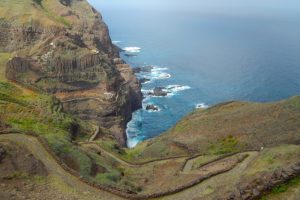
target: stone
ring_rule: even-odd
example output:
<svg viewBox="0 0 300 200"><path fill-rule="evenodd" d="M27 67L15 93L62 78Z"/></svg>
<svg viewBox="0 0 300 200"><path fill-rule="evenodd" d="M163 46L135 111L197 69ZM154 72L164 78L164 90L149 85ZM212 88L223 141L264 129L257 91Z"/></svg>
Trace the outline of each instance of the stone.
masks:
<svg viewBox="0 0 300 200"><path fill-rule="evenodd" d="M161 87L155 87L152 92L149 92L148 95L155 96L161 96L161 97L169 95L167 94L169 93L164 90L167 88Z"/></svg>
<svg viewBox="0 0 300 200"><path fill-rule="evenodd" d="M158 107L152 104L146 106L146 110L158 111L159 110Z"/></svg>
<svg viewBox="0 0 300 200"><path fill-rule="evenodd" d="M150 73L154 67L152 66L145 66L143 67L139 67L133 68L134 72L135 73L139 73L143 72L146 73Z"/></svg>
<svg viewBox="0 0 300 200"><path fill-rule="evenodd" d="M260 195L260 191L256 189L254 189L252 190L253 196L255 196L256 197Z"/></svg>
<svg viewBox="0 0 300 200"><path fill-rule="evenodd" d="M139 81L141 84L145 83L151 80L152 79L144 78L140 78Z"/></svg>

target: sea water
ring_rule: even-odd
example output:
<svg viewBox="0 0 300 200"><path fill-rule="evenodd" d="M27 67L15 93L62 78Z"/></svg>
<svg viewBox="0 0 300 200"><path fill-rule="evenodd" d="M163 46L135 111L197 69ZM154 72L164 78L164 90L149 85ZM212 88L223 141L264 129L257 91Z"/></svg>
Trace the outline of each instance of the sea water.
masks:
<svg viewBox="0 0 300 200"><path fill-rule="evenodd" d="M156 136L166 131L187 114L197 108L204 108L223 101L236 100L266 102L279 100L300 94L300 1L293 0L184 0L89 0L92 5L101 12L105 21L109 25L110 34L114 43L123 49L121 57L134 67L152 66L151 70L137 74L139 78L151 79L144 83L142 89L144 95L143 108L134 113L132 121L128 123L127 133L128 137L128 146L133 147L139 142ZM169 95L162 97L154 97L147 94L156 87L164 87ZM151 104L157 106L158 111L146 110L146 106Z"/></svg>

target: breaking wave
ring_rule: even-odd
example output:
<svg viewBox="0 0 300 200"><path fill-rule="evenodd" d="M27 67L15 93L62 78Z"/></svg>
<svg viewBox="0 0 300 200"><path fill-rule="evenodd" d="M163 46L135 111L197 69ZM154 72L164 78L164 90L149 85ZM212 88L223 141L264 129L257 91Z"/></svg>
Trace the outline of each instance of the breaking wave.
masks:
<svg viewBox="0 0 300 200"><path fill-rule="evenodd" d="M123 48L124 51L128 53L138 53L142 50L141 49L140 47L127 47Z"/></svg>
<svg viewBox="0 0 300 200"><path fill-rule="evenodd" d="M205 109L209 107L209 106L204 103L200 103L196 105L196 109Z"/></svg>

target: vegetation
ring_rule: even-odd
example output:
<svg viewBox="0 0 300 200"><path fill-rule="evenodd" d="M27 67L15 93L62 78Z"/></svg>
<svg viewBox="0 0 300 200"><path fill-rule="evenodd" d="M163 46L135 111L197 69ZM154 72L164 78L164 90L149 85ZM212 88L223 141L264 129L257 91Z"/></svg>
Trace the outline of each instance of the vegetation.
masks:
<svg viewBox="0 0 300 200"><path fill-rule="evenodd" d="M299 130L300 124L300 97L293 97L283 101L271 103L230 102L217 105L210 108L193 112L184 118L164 134L138 146L136 150L129 151L135 159L160 158L169 156L186 155L197 153L208 154L224 154L243 151L256 150L270 146L275 146L288 143L293 144L299 143L300 134Z"/></svg>
<svg viewBox="0 0 300 200"><path fill-rule="evenodd" d="M216 154L214 155L233 153L238 151L237 146L238 144L238 140L236 138L231 135L230 135L225 138L220 140L215 143L214 143L210 146L209 151L212 154Z"/></svg>
<svg viewBox="0 0 300 200"><path fill-rule="evenodd" d="M251 177L255 174L261 173L270 172L274 171L284 165L288 165L295 161L299 158L300 146L298 145L279 145L281 146L274 147L271 149L266 149L262 151L260 156L259 159L254 160L251 164L254 167L252 167L245 172L245 176L247 177Z"/></svg>
<svg viewBox="0 0 300 200"><path fill-rule="evenodd" d="M295 187L299 187L300 185L300 178L298 177L296 177L292 179L285 183L281 184L274 188L269 192L270 193L265 195L260 199L263 200L267 200L273 198L271 197L275 197L279 194L280 194L288 192L288 190Z"/></svg>
<svg viewBox="0 0 300 200"><path fill-rule="evenodd" d="M96 182L101 183L103 183L109 185L114 185L119 181L121 180L121 176L120 172L115 170L116 171L107 172L109 173L98 174L96 177Z"/></svg>
<svg viewBox="0 0 300 200"><path fill-rule="evenodd" d="M93 131L93 125L64 112L61 104L55 97L38 91L27 89L5 79L5 65L13 54L7 53L0 53L0 125L1 131L9 130L25 134L34 133L46 140L52 150L62 161L88 181L98 184L103 184L143 194L150 194L188 185L212 174L209 180L194 185L194 194L209 195L219 192L218 188L235 187L241 182L241 177L247 179L263 174L271 174L276 170L294 163L299 160L300 143L300 97L294 97L284 101L266 104L243 102L230 102L217 105L207 109L196 110L179 122L164 134L158 137L140 144L134 149L121 148L108 131L104 129L98 142L84 143ZM72 16L65 13L64 8L58 1L48 0L20 0L16 1L0 0L0 23L8 20L17 25L31 26L38 24L48 28L57 27L71 28L74 23L79 26L84 22L85 26L93 26L96 18L95 12L85 13L79 13L89 9L84 8ZM57 38L50 38L46 41L38 41L36 45L25 47L20 53L26 55L34 55L39 62L48 61L42 57L47 49L50 42L53 48L51 54L67 60L78 59L91 53L91 49L87 49L84 45L68 42L69 37L58 34ZM114 85L117 71L109 64L105 64L105 55L102 66L86 69L87 76L82 76L82 71L72 72L66 72L66 77L71 77L90 85L95 85L103 80L109 85ZM56 88L71 91L77 86L65 84L50 76L37 82L35 86L40 87L46 91ZM277 195L288 191L290 187L299 186L300 180L296 178L271 190L271 194ZM229 154L250 151L246 153L251 159L240 160L241 165L235 163ZM20 73L19 79L29 79L32 74ZM211 162L218 158L222 158L228 154L225 161ZM35 177L34 182L44 182L43 177ZM23 174L15 173L11 178L23 177ZM213 166L209 169L200 167L208 163ZM229 173L213 174L230 168ZM125 95L120 97L123 102L127 101ZM89 38L93 31L82 31L88 33ZM10 8L6 9L5 5L10 2ZM153 161L145 164L137 164L148 161ZM82 0L76 5L80 8ZM45 66L45 70L53 71ZM193 159L186 160L193 155ZM76 30L72 30L75 36ZM94 106L100 109L97 104Z"/></svg>

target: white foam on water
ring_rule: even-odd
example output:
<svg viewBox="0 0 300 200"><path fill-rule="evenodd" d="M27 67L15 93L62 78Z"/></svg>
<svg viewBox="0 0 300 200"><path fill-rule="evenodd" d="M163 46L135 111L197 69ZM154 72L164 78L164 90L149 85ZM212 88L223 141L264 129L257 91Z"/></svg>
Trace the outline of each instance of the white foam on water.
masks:
<svg viewBox="0 0 300 200"><path fill-rule="evenodd" d="M143 138L140 134L140 130L142 126L143 121L142 120L142 110L136 110L132 115L132 119L131 121L127 123L126 136L127 134L127 146L130 148L132 148L136 146L137 144L143 140Z"/></svg>
<svg viewBox="0 0 300 200"><path fill-rule="evenodd" d="M162 90L168 93L167 97L168 96L171 96L175 95L179 92L186 90L191 89L191 87L186 85L182 86L183 85L169 85L164 89Z"/></svg>
<svg viewBox="0 0 300 200"><path fill-rule="evenodd" d="M151 83L151 80L147 81L146 81L142 83L142 85L146 84Z"/></svg>
<svg viewBox="0 0 300 200"><path fill-rule="evenodd" d="M205 109L209 107L209 106L204 103L200 103L196 105L196 109Z"/></svg>
<svg viewBox="0 0 300 200"><path fill-rule="evenodd" d="M153 90L141 89L141 91L145 96L149 95L147 94L154 91Z"/></svg>
<svg viewBox="0 0 300 200"><path fill-rule="evenodd" d="M127 147L130 148L134 148L137 144L141 142L137 137L131 137L133 138L128 138L127 141Z"/></svg>
<svg viewBox="0 0 300 200"><path fill-rule="evenodd" d="M143 120L142 113L145 112L152 113L157 112L161 112L162 108L154 104L151 100L153 98L162 98L171 97L182 91L187 90L192 88L186 85L168 85L162 90L168 93L167 96L153 96L148 94L153 92L154 88L152 89L148 89L142 88L141 91L144 97L143 102L143 108L133 113L132 119L127 125L126 133L127 135L127 145L129 148L133 148L139 143L144 140L144 136L142 135L141 131ZM172 77L171 74L167 73L169 69L167 67L163 67L151 65L152 68L146 71L142 71L136 75L140 78L145 78L151 80L144 83L143 84L154 82L155 80L168 79ZM138 47L125 47L124 50L129 53L139 53L142 49ZM146 110L147 105L153 105L157 106L158 110Z"/></svg>
<svg viewBox="0 0 300 200"><path fill-rule="evenodd" d="M162 110L158 108L158 110L147 110L147 112L152 113L160 112Z"/></svg>
<svg viewBox="0 0 300 200"><path fill-rule="evenodd" d="M167 67L163 67L153 66L153 69L150 71L165 71L169 69Z"/></svg>
<svg viewBox="0 0 300 200"><path fill-rule="evenodd" d="M151 69L150 79L152 80L155 79L153 80L158 79L167 79L171 78L171 74L164 72L169 69L165 67L161 67L153 66L153 69Z"/></svg>
<svg viewBox="0 0 300 200"><path fill-rule="evenodd" d="M138 53L142 50L141 49L140 47L127 47L123 48L123 50L129 53Z"/></svg>
<svg viewBox="0 0 300 200"><path fill-rule="evenodd" d="M167 79L171 78L171 74L166 73L162 73L158 75L157 79Z"/></svg>
<svg viewBox="0 0 300 200"><path fill-rule="evenodd" d="M121 43L123 41L112 41L112 43L116 45L117 44Z"/></svg>

